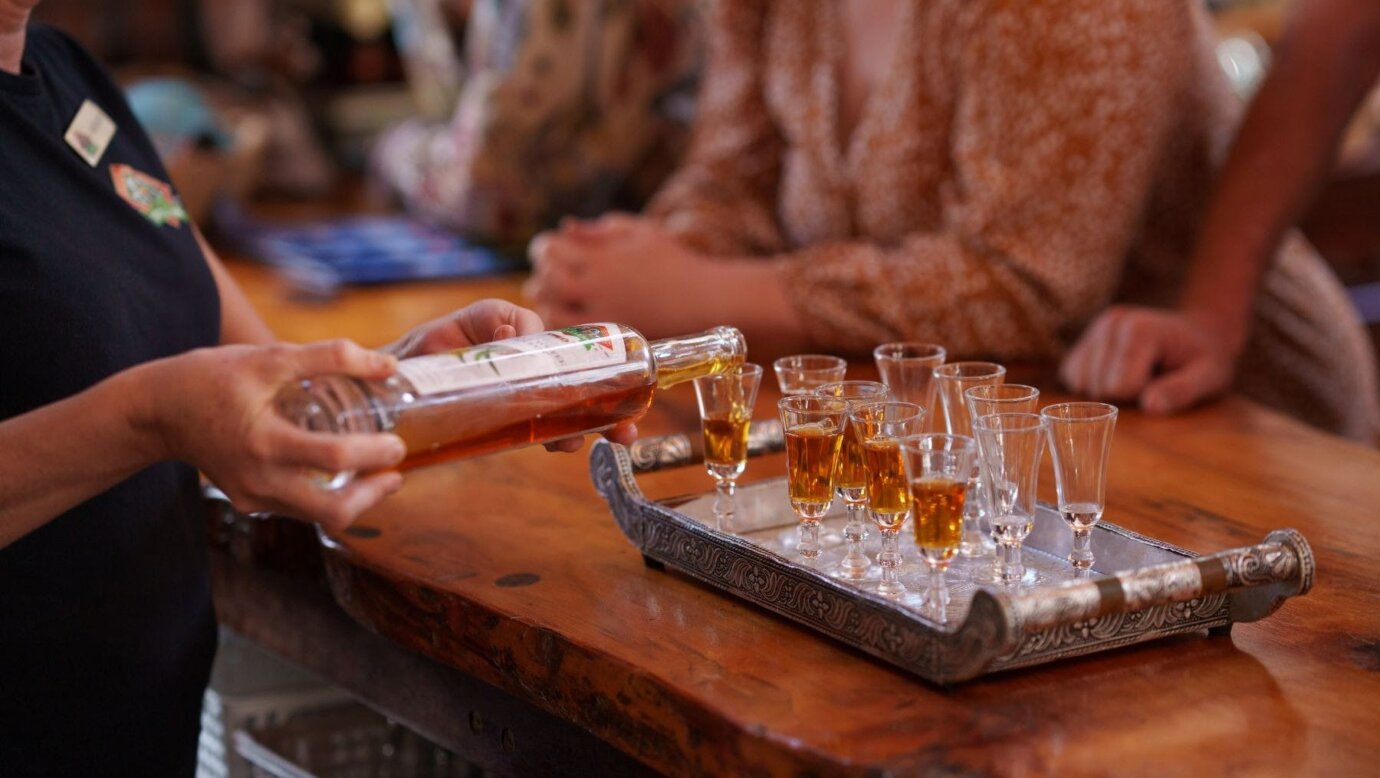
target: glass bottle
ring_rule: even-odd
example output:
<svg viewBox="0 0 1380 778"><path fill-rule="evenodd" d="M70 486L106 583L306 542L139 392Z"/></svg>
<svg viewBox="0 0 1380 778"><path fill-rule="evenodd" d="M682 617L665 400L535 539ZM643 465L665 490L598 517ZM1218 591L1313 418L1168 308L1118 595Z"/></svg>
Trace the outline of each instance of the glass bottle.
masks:
<svg viewBox="0 0 1380 778"><path fill-rule="evenodd" d="M391 432L400 436L409 448L402 468L546 442L585 433L602 431L644 415L656 390L703 376L724 373L744 363L747 343L738 329L720 326L696 335L648 342L637 330L615 323L588 324L402 360L396 373L383 381L368 381L341 376L314 377L283 388L277 398L278 412L304 429L336 433ZM351 472L331 476L328 486L335 489L350 481Z"/></svg>

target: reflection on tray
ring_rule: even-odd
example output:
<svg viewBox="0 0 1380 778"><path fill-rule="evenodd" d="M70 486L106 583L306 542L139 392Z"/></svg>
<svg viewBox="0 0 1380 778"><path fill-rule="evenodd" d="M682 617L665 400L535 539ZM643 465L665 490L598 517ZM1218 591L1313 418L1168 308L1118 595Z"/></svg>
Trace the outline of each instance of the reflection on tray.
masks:
<svg viewBox="0 0 1380 778"><path fill-rule="evenodd" d="M714 529L711 496L654 502L647 499L635 481L633 459L626 447L600 440L591 449L591 475L623 533L652 567L669 566L931 681L950 684L992 672L1034 665L1174 635L1212 630L1223 634L1235 623L1266 618L1288 598L1308 592L1316 569L1307 541L1295 530L1275 530L1259 543L1200 556L1104 522L1094 529L1097 577L1071 581L1063 558L1070 550L1072 533L1055 514L1043 508L1026 543L1030 565L1046 573L1047 583L1017 588L962 585L965 575L957 570L948 626L942 628L907 602L882 597L868 586L827 575L827 556L807 567L795 552L795 521L788 508L782 479L740 488L736 534ZM834 531L843 520L841 507L828 521Z"/></svg>
<svg viewBox="0 0 1380 778"><path fill-rule="evenodd" d="M846 508L839 500L823 521L820 557L810 564L796 553L798 521L790 507L785 479L775 479L739 487L735 501L736 515L733 525L721 531L747 541L791 563L831 573L846 546L841 531L846 521ZM1071 544L1071 531L1053 508L1041 504L1033 530L1023 547L1023 558L1028 569L1034 570L1039 579L1037 585L1054 585L1074 579L1074 570L1066 560ZM1106 524L1093 528L1093 546L1098 554L1093 574L1102 575L1183 559L1185 554ZM995 585L974 583L974 577L992 568L994 555L990 553L979 557L954 557L947 579L950 598L947 629L954 630L966 617L974 592L981 586L996 589ZM908 594L895 602L939 629L945 629L928 618L922 602L927 579L924 563L909 533L911 526L907 522L900 545L903 561L900 573ZM707 530L715 530L714 494L706 494L675 504L676 511L703 524ZM842 584L872 595L877 583L875 560L869 575L860 580L832 576ZM873 530L864 543L864 553L874 561L880 548L879 534Z"/></svg>

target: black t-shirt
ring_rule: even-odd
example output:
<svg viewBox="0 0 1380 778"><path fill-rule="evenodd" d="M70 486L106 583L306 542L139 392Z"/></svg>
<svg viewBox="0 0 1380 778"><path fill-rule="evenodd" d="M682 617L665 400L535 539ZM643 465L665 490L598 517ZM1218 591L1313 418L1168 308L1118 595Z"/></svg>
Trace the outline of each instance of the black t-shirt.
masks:
<svg viewBox="0 0 1380 778"><path fill-rule="evenodd" d="M119 370L218 341L220 312L216 288L162 164L109 75L68 37L37 24L29 29L21 75L0 72L0 419L9 418L82 391ZM201 702L216 641L196 472L185 464L165 463L150 467L0 550L0 775L192 775ZM118 126L111 143L93 167L63 139L85 99L96 103ZM60 433L80 437L81 428Z"/></svg>

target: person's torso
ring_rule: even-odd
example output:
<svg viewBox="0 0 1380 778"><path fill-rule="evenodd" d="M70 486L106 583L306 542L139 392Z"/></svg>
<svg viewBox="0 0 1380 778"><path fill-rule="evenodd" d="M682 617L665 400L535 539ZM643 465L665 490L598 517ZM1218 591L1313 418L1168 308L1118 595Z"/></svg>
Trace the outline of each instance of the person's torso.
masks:
<svg viewBox="0 0 1380 778"><path fill-rule="evenodd" d="M50 29L30 28L21 75L0 73L0 398L0 419L6 419L71 396L128 367L219 341L218 293L188 220L153 149L105 72L71 42ZM108 769L120 762L91 763L99 749L147 754L145 765L161 765L159 749L186 754L188 733L195 737L196 709L214 646L197 473L184 464L162 463L148 468L0 550L0 761L23 775L26 766L53 774ZM115 134L103 150L97 115L81 108L88 99L115 124ZM62 432L80 438L81 428Z"/></svg>
<svg viewBox="0 0 1380 778"><path fill-rule="evenodd" d="M1000 6L1002 13L1029 25L1026 36L1051 35L1036 22L1074 23L1055 14L1057 3L1035 3L1028 8L954 0L905 4L898 18L893 62L873 85L849 138L840 140L837 129L840 98L841 18L835 0L771 2L763 37L763 87L768 111L784 142L776 211L784 236L796 248L826 241L863 238L892 246L912 234L943 231L963 206L970 183L958 159L974 152L965 130L974 118L965 114L965 90L976 89L971 52L981 16ZM1192 58L1195 83L1180 85L1182 118L1154 152L1162 161L1146 199L1144 226L1129 249L1133 264L1146 260L1154 266L1149 274L1157 284L1176 286L1221 148L1224 129L1230 126L1235 107L1216 108L1216 100L1230 99L1206 41L1181 41L1178 30L1127 30L1126 35L1157 35L1159 48ZM1009 102L1052 99L1055 95L1027 93L1039 79L998 85ZM1114 45L1110 31L1096 45ZM1102 14L1113 18L1118 12L1112 3Z"/></svg>

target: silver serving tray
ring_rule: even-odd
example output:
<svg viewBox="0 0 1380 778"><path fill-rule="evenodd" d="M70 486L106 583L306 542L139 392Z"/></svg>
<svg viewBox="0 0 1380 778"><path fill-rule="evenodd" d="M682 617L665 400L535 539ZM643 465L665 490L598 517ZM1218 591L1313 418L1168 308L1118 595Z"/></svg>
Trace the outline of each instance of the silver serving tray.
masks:
<svg viewBox="0 0 1380 778"><path fill-rule="evenodd" d="M712 509L714 494L657 502L646 499L635 481L633 460L625 446L600 440L591 451L591 471L596 488L605 497L622 531L652 566L669 566L936 683L953 683L988 674L1189 632L1229 633L1232 623L1258 620L1275 611L1286 598L1308 592L1316 571L1311 549L1300 533L1291 529L1272 531L1261 544L1200 556L1102 521L1093 531L1094 578L1075 580L1066 561L1072 535L1054 510L1042 505L1023 560L1045 580L1018 590L969 584L964 564L952 571L947 623L934 621L912 596L896 601L874 593L873 583L834 578L794 554L796 521L787 502L784 478L756 483L738 489L734 526L716 530ZM825 519L825 530L842 526L844 513L839 508ZM919 578L914 564L902 580L912 586Z"/></svg>

